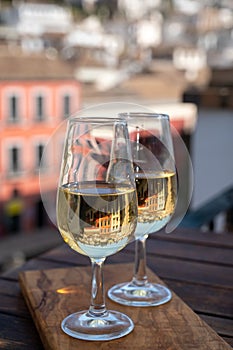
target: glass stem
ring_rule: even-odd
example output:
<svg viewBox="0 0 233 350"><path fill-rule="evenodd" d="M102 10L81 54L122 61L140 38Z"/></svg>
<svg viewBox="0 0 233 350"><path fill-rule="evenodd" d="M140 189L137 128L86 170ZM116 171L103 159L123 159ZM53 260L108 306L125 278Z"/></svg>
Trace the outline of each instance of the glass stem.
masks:
<svg viewBox="0 0 233 350"><path fill-rule="evenodd" d="M89 310L89 314L93 317L100 317L105 315L107 311L106 309L105 302L104 288L103 275L102 267L105 260L105 258L101 259L91 259L92 269L92 277L91 298L91 304Z"/></svg>
<svg viewBox="0 0 233 350"><path fill-rule="evenodd" d="M132 282L138 286L144 286L148 283L148 279L146 273L146 241L149 235L145 235L141 238L136 240L135 245L135 256L134 275L133 280Z"/></svg>

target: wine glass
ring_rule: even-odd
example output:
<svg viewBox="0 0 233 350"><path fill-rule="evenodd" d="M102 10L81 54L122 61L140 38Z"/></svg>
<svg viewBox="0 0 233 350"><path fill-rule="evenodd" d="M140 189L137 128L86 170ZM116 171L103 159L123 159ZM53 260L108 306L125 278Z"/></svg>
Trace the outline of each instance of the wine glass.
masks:
<svg viewBox="0 0 233 350"><path fill-rule="evenodd" d="M138 218L137 227L135 233L136 242L135 247L135 262L133 279L129 282L118 284L108 290L108 295L110 299L123 305L138 306L154 306L163 304L169 301L172 296L170 290L166 287L160 284L149 282L146 273L146 242L148 235L159 230L167 224L171 218L174 212L176 204L177 188L177 180L172 139L170 129L169 117L163 114L149 113L124 113L119 116L126 119L128 124L132 149L136 184L138 199Z"/></svg>
<svg viewBox="0 0 233 350"><path fill-rule="evenodd" d="M122 249L133 238L137 220L137 199L130 143L126 121L115 118L96 118L74 117L69 120L67 129L57 197L57 221L59 230L65 242L76 251L89 257L92 265L92 277L91 304L88 310L75 312L64 319L61 325L63 331L73 337L86 340L109 340L121 337L132 331L134 327L132 320L126 315L120 312L107 310L105 304L102 266L107 256L111 255Z"/></svg>

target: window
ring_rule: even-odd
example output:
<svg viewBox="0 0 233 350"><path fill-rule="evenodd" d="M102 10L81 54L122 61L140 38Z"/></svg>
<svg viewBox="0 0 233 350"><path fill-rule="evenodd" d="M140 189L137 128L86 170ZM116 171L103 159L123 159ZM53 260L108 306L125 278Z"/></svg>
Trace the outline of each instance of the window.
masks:
<svg viewBox="0 0 233 350"><path fill-rule="evenodd" d="M18 173L21 169L20 160L20 155L21 151L19 147L15 146L13 146L9 151L9 171L14 173Z"/></svg>
<svg viewBox="0 0 233 350"><path fill-rule="evenodd" d="M69 116L70 115L70 111L71 99L70 95L67 94L63 96L63 115L65 118Z"/></svg>
<svg viewBox="0 0 233 350"><path fill-rule="evenodd" d="M36 169L42 168L41 169L45 168L45 160L43 156L44 148L45 148L44 144L40 143L36 146L36 165L35 163Z"/></svg>
<svg viewBox="0 0 233 350"><path fill-rule="evenodd" d="M9 117L9 121L12 123L17 123L19 120L19 98L18 96L14 94L15 95L10 96L8 102Z"/></svg>
<svg viewBox="0 0 233 350"><path fill-rule="evenodd" d="M35 103L35 116L37 121L43 121L45 118L45 99L43 95L40 94L36 96Z"/></svg>

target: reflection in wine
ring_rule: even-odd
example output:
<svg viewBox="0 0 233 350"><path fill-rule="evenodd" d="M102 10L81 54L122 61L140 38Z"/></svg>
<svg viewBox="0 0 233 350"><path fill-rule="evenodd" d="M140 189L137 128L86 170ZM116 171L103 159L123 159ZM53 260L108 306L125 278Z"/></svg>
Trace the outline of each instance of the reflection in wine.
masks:
<svg viewBox="0 0 233 350"><path fill-rule="evenodd" d="M135 234L137 238L138 238L147 234L155 232L161 229L170 219L174 211L176 202L176 173L169 171L148 173L139 172L135 174L136 185L138 198L138 222Z"/></svg>
<svg viewBox="0 0 233 350"><path fill-rule="evenodd" d="M114 253L121 249L132 238L136 225L136 217L137 213L135 212L136 192L133 188L122 185L118 186L115 184L100 182L85 182L81 183L71 183L63 185L59 188L58 201L58 225L63 238L71 247L78 252L91 257L105 257Z"/></svg>

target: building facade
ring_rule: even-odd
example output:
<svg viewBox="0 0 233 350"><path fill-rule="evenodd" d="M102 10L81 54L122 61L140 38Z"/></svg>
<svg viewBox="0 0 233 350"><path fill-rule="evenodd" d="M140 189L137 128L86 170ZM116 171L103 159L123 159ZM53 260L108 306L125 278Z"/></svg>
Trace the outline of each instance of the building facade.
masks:
<svg viewBox="0 0 233 350"><path fill-rule="evenodd" d="M20 229L26 230L46 224L46 217L40 195L39 172L43 172L48 181L47 191L55 191L54 170L56 159L57 147L44 154L46 146L57 127L71 114L78 110L80 106L80 85L74 77L72 69L63 62L55 60L50 60L45 57L26 57L13 55L0 57L0 69L1 73L0 80L0 180L1 184L0 199L0 205L3 212L1 226L3 231L12 230L9 226L12 215L21 216ZM15 202L19 203L19 197L23 204L16 206Z"/></svg>

